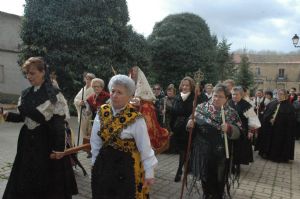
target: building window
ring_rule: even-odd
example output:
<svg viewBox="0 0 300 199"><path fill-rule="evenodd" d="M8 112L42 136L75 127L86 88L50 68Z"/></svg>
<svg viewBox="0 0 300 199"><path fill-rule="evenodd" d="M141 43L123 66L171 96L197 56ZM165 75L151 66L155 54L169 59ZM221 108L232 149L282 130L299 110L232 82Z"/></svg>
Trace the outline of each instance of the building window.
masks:
<svg viewBox="0 0 300 199"><path fill-rule="evenodd" d="M0 65L0 83L4 83L4 66L2 65Z"/></svg>
<svg viewBox="0 0 300 199"><path fill-rule="evenodd" d="M279 83L281 84L277 84L277 89L285 89L285 84Z"/></svg>
<svg viewBox="0 0 300 199"><path fill-rule="evenodd" d="M256 67L255 74L257 75L261 75L261 72L259 67Z"/></svg>
<svg viewBox="0 0 300 199"><path fill-rule="evenodd" d="M280 78L284 78L284 69L279 69L279 73L278 77Z"/></svg>

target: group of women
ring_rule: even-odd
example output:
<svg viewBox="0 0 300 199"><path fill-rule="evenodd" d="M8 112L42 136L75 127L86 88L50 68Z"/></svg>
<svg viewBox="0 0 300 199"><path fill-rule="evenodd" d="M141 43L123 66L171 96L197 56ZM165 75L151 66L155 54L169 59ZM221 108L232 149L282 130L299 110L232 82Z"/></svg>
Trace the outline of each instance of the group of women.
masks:
<svg viewBox="0 0 300 199"><path fill-rule="evenodd" d="M86 96L88 102L90 98L91 107L98 109L93 126L91 138L92 156L92 194L94 199L141 198L149 198L149 186L154 183L154 168L157 162L153 148L157 150L165 146L169 136L167 130L154 126L150 126L154 132L149 136L149 125L156 125L157 121L153 121L151 110L155 110L149 99L143 94L143 90L135 89L141 79L135 77L131 78L125 75L117 75L112 77L108 85L110 93L110 103L97 108L97 100L93 95L85 96L83 92L87 93L88 88L93 85L95 93L102 90L104 82L95 80L94 76L88 73L85 77L86 82L92 82L78 94L78 100L74 102L80 107L86 102L81 97ZM65 121L69 116L67 102L58 87L52 84L47 65L42 57L31 57L23 64L22 69L32 86L22 92L18 106L18 113L8 112L0 113L6 122L24 122L19 136L16 156L4 194L2 199L18 199L22 198L29 199L67 199L78 193L77 187L69 155L65 157ZM103 97L108 97L104 92ZM155 141L150 142L151 138Z"/></svg>
<svg viewBox="0 0 300 199"><path fill-rule="evenodd" d="M159 126L153 104L154 96L151 88L143 72L137 67L133 67L129 76L123 75L116 75L111 78L108 85L109 93L101 93L104 99L110 98L110 102L97 107L97 101L95 96L88 98L95 116L90 138L92 159L92 194L94 199L114 199L149 198L149 188L154 182L154 169L157 164L155 153L159 153L165 150L170 136L167 130ZM253 161L251 141L253 130L260 127L260 123L251 105L243 98L244 92L241 87L234 87L230 90L225 84L217 84L207 98L195 107L201 93L196 88L194 80L189 77L184 77L180 83L179 92L176 96L174 85L170 85L167 90L167 95L163 100L164 106L163 113L170 116L166 118L168 130L173 132L172 137L179 155L179 163L174 182L181 182L184 162L189 158L188 171L192 176L194 180L200 180L203 188L204 198L223 198L225 186L229 186L230 170L239 173L239 164L248 164ZM58 88L53 86L49 77L49 71L42 57L31 57L24 64L22 68L32 86L22 92L18 106L19 113L6 112L2 114L5 120L11 122L25 122L19 136L17 153L3 198L8 199L28 198L33 199L43 198L48 199L67 199L78 193L76 182L69 157L64 155L65 145L65 135L64 120L69 116L67 102ZM265 117L270 119L270 128L278 129L277 138L271 141L273 145L282 138L280 133L283 129L276 126L279 121L288 123L285 115L290 113L284 109L284 102L279 100ZM98 96L104 86L104 81L97 80L93 86ZM186 157L189 138L188 132L193 132L190 155ZM91 81L94 77L87 75L85 81ZM283 158L278 156L279 151L269 157ZM74 104L82 105L84 101L80 100Z"/></svg>

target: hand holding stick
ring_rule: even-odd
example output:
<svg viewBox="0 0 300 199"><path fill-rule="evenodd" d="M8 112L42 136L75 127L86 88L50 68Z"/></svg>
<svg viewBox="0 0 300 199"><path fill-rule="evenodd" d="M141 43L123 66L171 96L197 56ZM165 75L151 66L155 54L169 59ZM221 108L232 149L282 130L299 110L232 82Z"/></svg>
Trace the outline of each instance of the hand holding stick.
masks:
<svg viewBox="0 0 300 199"><path fill-rule="evenodd" d="M226 159L229 159L229 155L228 144L227 135L224 131L224 139L225 149ZM222 122L224 126L226 124L225 119L225 114L223 105L222 105L221 110Z"/></svg>
<svg viewBox="0 0 300 199"><path fill-rule="evenodd" d="M76 153L81 150L85 150L91 147L92 146L88 143L75 147L73 147L68 149L63 152L55 152L50 154L50 159L59 159L67 155L70 155Z"/></svg>

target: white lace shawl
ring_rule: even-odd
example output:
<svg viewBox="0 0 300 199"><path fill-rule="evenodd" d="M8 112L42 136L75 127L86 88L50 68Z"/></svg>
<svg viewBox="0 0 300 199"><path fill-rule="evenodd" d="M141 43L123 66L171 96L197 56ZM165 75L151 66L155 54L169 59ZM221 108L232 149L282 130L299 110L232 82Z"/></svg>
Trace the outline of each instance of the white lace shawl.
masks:
<svg viewBox="0 0 300 199"><path fill-rule="evenodd" d="M140 99L148 101L152 101L156 100L155 95L154 95L150 85L149 84L144 74L140 68L138 66L138 70L136 86L135 97L142 98Z"/></svg>
<svg viewBox="0 0 300 199"><path fill-rule="evenodd" d="M56 114L62 116L66 115L65 116L65 118L68 119L70 118L69 109L67 103L67 102L64 97L61 93L59 93L55 96L57 97L57 102L54 104L51 103L50 100L45 101L45 102L37 107L37 110L44 116L46 121L48 121ZM34 129L41 124L33 120L26 116L24 122L28 129Z"/></svg>

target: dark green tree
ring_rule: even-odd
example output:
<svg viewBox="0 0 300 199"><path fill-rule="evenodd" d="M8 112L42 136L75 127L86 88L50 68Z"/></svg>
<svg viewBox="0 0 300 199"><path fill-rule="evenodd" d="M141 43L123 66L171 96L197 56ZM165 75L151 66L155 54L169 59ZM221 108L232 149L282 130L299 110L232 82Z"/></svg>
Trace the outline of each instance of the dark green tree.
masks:
<svg viewBox="0 0 300 199"><path fill-rule="evenodd" d="M254 76L251 70L250 69L250 64L249 59L247 55L244 50L244 54L241 55L241 61L239 65L238 66L238 71L236 77L236 84L239 85L243 86L247 88L251 88L253 86L254 80Z"/></svg>
<svg viewBox="0 0 300 199"><path fill-rule="evenodd" d="M30 56L43 56L47 62L56 72L60 86L68 99L72 99L76 93L83 85L82 78L82 74L87 71L95 73L98 77L102 78L107 82L113 74L111 68L112 65L118 72L127 74L129 67L136 63L140 62L146 66L149 62L149 58L145 58L147 51L146 40L140 35L134 32L131 27L127 25L129 20L128 11L126 0L111 0L107 1L97 0L26 0L24 15L21 31L21 38L23 41L19 62L21 63Z"/></svg>
<svg viewBox="0 0 300 199"><path fill-rule="evenodd" d="M205 74L205 79L211 81L214 76L215 78L215 71L212 67L215 59L216 46L217 42L215 37L211 36L209 28L204 20L200 17L194 14L188 13L183 13L168 16L160 22L156 23L152 33L149 37L148 40L151 50L151 61L153 72L158 82L165 86L170 83L174 83L178 85L181 79L187 74L193 73L200 68Z"/></svg>
<svg viewBox="0 0 300 199"><path fill-rule="evenodd" d="M226 39L224 39L218 44L217 48L216 65L216 67L218 71L218 80L220 80L222 82L227 79L232 79L236 73L236 69L234 65L233 58L233 54L230 54L230 50L231 44L228 44Z"/></svg>

